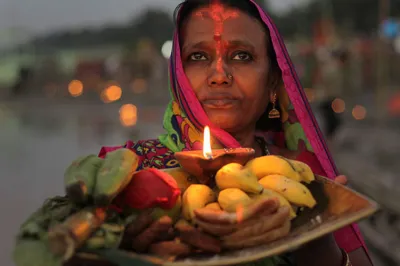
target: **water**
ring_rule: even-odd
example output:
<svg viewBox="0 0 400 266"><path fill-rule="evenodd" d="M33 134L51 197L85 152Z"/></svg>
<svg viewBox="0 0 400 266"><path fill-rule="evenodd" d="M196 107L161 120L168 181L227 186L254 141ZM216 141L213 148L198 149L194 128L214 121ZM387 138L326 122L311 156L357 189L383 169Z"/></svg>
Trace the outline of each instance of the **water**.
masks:
<svg viewBox="0 0 400 266"><path fill-rule="evenodd" d="M27 216L39 207L47 197L63 194L63 171L77 156L93 153L98 153L102 145L120 145L130 138L135 139L144 139L158 136L162 130L159 121L162 117L162 107L152 108L142 111L139 107L139 115L146 117L158 117L153 121L139 122L140 131L134 128L123 128L119 122L118 110L120 105L86 104L51 104L39 101L20 103L0 104L0 170L1 176L0 193L1 197L0 208L3 214L0 220L0 227L2 238L0 244L0 265L5 266L13 265L11 255L15 235L18 231L19 226Z"/></svg>

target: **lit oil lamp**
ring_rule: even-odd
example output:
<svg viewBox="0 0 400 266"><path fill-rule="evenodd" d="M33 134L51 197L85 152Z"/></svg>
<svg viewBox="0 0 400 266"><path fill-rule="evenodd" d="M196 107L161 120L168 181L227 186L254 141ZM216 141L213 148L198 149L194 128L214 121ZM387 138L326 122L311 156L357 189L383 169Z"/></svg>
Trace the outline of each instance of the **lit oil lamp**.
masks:
<svg viewBox="0 0 400 266"><path fill-rule="evenodd" d="M254 158L255 153L254 149L248 148L213 149L211 147L211 141L210 130L208 126L205 126L204 133L203 150L199 150L176 152L175 156L184 170L197 178L202 184L212 184L213 178L218 170L223 166L230 163L238 163L243 165L253 158Z"/></svg>

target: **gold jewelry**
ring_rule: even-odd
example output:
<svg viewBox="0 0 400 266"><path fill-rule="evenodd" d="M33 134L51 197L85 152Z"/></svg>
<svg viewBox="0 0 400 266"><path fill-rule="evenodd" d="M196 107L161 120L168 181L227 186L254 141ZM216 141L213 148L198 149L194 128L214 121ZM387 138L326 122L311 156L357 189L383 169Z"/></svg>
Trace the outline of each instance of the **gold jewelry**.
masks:
<svg viewBox="0 0 400 266"><path fill-rule="evenodd" d="M229 73L227 73L227 76L229 80L233 80L233 75Z"/></svg>
<svg viewBox="0 0 400 266"><path fill-rule="evenodd" d="M272 102L273 106L271 111L269 112L268 117L271 119L275 119L280 118L280 112L277 110L275 105L277 96L276 97L276 93L274 93L272 98Z"/></svg>

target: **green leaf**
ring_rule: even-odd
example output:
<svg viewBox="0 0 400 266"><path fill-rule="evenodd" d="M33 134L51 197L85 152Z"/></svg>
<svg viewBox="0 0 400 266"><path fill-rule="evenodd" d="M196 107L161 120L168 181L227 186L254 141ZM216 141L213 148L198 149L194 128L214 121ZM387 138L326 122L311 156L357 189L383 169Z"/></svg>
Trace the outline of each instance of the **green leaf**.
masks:
<svg viewBox="0 0 400 266"><path fill-rule="evenodd" d="M44 241L27 240L23 240L18 242L14 250L13 255L13 259L16 265L17 266L61 266L63 263L61 257L57 257L52 254L48 249Z"/></svg>

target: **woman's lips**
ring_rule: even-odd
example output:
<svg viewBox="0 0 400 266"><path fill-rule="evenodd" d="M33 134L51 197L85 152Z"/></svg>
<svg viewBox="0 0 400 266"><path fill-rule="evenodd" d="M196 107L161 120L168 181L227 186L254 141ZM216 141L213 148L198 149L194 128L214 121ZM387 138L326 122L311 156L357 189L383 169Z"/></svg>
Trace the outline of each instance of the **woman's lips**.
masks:
<svg viewBox="0 0 400 266"><path fill-rule="evenodd" d="M238 100L225 98L226 99L211 99L203 100L202 103L205 106L209 108L220 109L225 109L230 108L237 104Z"/></svg>

